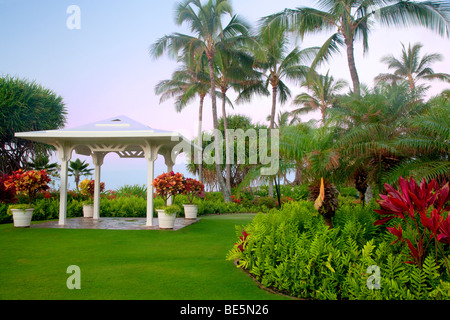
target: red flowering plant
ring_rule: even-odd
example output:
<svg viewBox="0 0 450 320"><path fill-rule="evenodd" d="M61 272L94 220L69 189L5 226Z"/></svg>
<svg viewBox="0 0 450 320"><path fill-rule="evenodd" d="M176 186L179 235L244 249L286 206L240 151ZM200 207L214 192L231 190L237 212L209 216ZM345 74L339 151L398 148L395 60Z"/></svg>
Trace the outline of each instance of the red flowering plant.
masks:
<svg viewBox="0 0 450 320"><path fill-rule="evenodd" d="M21 169L13 172L4 183L5 188L8 190L15 190L17 195L23 196L27 199L27 203L30 208L36 197L38 194L49 189L48 183L52 181L45 170L38 170L24 171Z"/></svg>
<svg viewBox="0 0 450 320"><path fill-rule="evenodd" d="M190 205L191 204L192 204L195 197L203 197L204 195L204 184L199 181L195 179L189 178L187 178L183 180L183 186L184 188L182 192L185 196L186 195Z"/></svg>
<svg viewBox="0 0 450 320"><path fill-rule="evenodd" d="M388 195L380 195L381 199L376 201L380 205L380 209L374 211L380 214L382 218L376 221L374 225L382 225L394 219L399 219L400 221L397 226L387 227L387 230L397 238L392 244L399 242L404 245L409 249L409 254L412 260L405 262L415 264L421 268L433 240L435 245L434 251L437 259L438 248L442 253L449 272L448 263L443 250L441 244L450 244L450 216L448 213L450 209L447 205L450 200L449 183L440 186L437 181L433 179L428 183L423 179L419 186L413 178L408 181L400 177L399 182L399 189L397 190L389 184L384 184Z"/></svg>
<svg viewBox="0 0 450 320"><path fill-rule="evenodd" d="M175 196L184 192L183 174L179 173L175 173L172 171L168 173L163 173L155 178L152 183L152 184L155 189L156 194L162 198L164 202L165 206L167 206L167 202L168 198L172 196L173 200Z"/></svg>

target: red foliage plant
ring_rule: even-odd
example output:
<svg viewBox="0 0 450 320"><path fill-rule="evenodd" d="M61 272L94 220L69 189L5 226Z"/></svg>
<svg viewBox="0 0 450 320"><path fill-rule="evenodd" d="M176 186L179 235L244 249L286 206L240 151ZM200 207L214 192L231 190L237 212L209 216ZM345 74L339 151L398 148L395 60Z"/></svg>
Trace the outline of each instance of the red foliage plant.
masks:
<svg viewBox="0 0 450 320"><path fill-rule="evenodd" d="M424 178L419 185L412 177L408 181L400 177L399 182L399 189L397 190L389 184L384 184L388 195L380 195L381 199L376 201L380 205L380 209L374 211L380 214L382 218L376 221L374 225L382 225L394 219L400 219L399 226L387 227L387 230L397 238L393 243L399 242L407 245L412 260L405 263L414 263L421 268L431 242L434 238L436 256L438 247L443 254L441 243L450 244L450 215L447 214L450 208L447 204L450 200L449 182L441 186L434 179L427 183ZM404 228L408 228L410 232L407 237L404 232ZM446 264L448 270L448 263L443 253Z"/></svg>
<svg viewBox="0 0 450 320"><path fill-rule="evenodd" d="M164 202L167 207L167 200L170 196L175 197L175 195L183 193L184 189L183 180L183 174L179 173L175 173L172 171L168 173L163 173L155 178L152 183L152 184L155 189L156 194L160 196L164 201Z"/></svg>
<svg viewBox="0 0 450 320"><path fill-rule="evenodd" d="M199 181L195 179L189 178L187 178L183 180L183 185L184 189L182 193L186 195L190 204L192 204L194 197L199 196L197 197L202 197L204 194L204 184Z"/></svg>
<svg viewBox="0 0 450 320"><path fill-rule="evenodd" d="M249 235L245 230L244 228L241 233L243 235L239 237L239 239L240 241L234 245L237 245L238 251L239 249L242 253L244 251L244 247L246 243L247 238Z"/></svg>
<svg viewBox="0 0 450 320"><path fill-rule="evenodd" d="M38 193L45 191L49 189L48 183L52 181L45 170L38 170L24 171L21 169L13 172L4 183L5 189L12 189L19 194L23 194L24 196L28 197L28 203L31 204L34 200Z"/></svg>

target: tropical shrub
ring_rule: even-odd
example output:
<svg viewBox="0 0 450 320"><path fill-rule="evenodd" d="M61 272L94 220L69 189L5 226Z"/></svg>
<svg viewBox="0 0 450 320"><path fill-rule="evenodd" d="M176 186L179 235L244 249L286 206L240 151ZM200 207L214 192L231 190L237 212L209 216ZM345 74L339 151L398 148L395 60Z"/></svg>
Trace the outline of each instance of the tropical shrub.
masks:
<svg viewBox="0 0 450 320"><path fill-rule="evenodd" d="M187 178L183 180L183 185L184 189L182 192L187 198L190 204L192 204L195 197L199 197L203 196L204 188L204 184L199 181L195 179L189 178Z"/></svg>
<svg viewBox="0 0 450 320"><path fill-rule="evenodd" d="M155 188L155 193L161 197L164 202L164 206L167 206L167 201L169 197L172 197L172 201L174 201L175 196L183 193L184 189L183 180L183 174L179 173L175 173L172 171L168 173L163 173L155 178L152 183Z"/></svg>
<svg viewBox="0 0 450 320"><path fill-rule="evenodd" d="M16 193L25 197L29 206L33 203L38 193L45 191L49 189L48 183L52 182L50 178L45 170L38 170L24 171L21 169L13 172L4 183L4 185L8 190L10 189L15 190Z"/></svg>
<svg viewBox="0 0 450 320"><path fill-rule="evenodd" d="M9 176L5 174L0 174L0 203L11 203L15 201L15 198L16 192L14 188L8 188L3 184L8 180Z"/></svg>
<svg viewBox="0 0 450 320"><path fill-rule="evenodd" d="M82 181L81 181L79 185L80 193L84 196L90 198L88 199L92 199L94 195L95 187L95 180L92 180L86 179ZM105 185L102 181L100 184L100 192L103 192L105 187Z"/></svg>
<svg viewBox="0 0 450 320"><path fill-rule="evenodd" d="M273 210L266 214L258 214L248 226L238 226L236 231L238 240L226 257L231 260L238 260L238 266L245 269L264 286L292 296L310 299L449 299L450 277L440 261L436 262L433 255L427 255L421 268L415 265L402 263L402 258L397 249L389 244L392 238L386 240L384 228L373 224L377 217L373 210L373 205L364 207L347 205L338 209L334 219L334 228L328 228L324 220L314 208L312 203L307 201L287 203L279 210ZM379 289L368 286L374 265L381 269Z"/></svg>
<svg viewBox="0 0 450 320"><path fill-rule="evenodd" d="M115 192L116 197L140 197L146 199L147 197L147 189L146 185L126 185L117 189Z"/></svg>

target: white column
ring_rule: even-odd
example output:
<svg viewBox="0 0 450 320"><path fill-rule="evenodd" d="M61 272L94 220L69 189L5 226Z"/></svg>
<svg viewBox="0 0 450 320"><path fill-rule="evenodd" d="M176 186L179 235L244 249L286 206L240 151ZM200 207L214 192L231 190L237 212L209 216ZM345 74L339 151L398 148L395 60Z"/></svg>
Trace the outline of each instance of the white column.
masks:
<svg viewBox="0 0 450 320"><path fill-rule="evenodd" d="M164 154L165 163L167 167L167 172L169 172L173 171L174 163L173 159L172 161L172 156L170 151L168 149ZM172 196L169 196L167 200L167 205L169 205L169 206L173 204L173 200Z"/></svg>
<svg viewBox="0 0 450 320"><path fill-rule="evenodd" d="M94 220L98 220L100 216L100 194L101 172L101 165L103 164L103 160L106 153L102 152L93 152L92 156L93 162L95 169L94 178L95 182L94 187L94 195L93 214L93 218Z"/></svg>
<svg viewBox="0 0 450 320"><path fill-rule="evenodd" d="M153 226L153 207L154 209L153 194L154 189L152 184L154 177L154 162L157 158L157 154L160 146L151 145L150 141L146 141L142 148L144 152L144 157L147 161L147 197L146 226Z"/></svg>
<svg viewBox="0 0 450 320"><path fill-rule="evenodd" d="M71 157L72 149L67 143L62 143L56 142L55 146L58 152L59 157L61 161L61 168L60 191L60 199L59 216L59 220L58 225L65 225L67 218L67 194L68 172L68 163Z"/></svg>
<svg viewBox="0 0 450 320"><path fill-rule="evenodd" d="M61 169L60 190L60 197L59 218L59 225L64 225L66 224L67 212L67 194L68 172L68 161L64 160L61 160Z"/></svg>
<svg viewBox="0 0 450 320"><path fill-rule="evenodd" d="M147 211L146 215L147 219L146 224L148 226L153 226L153 210L154 206L153 201L153 193L154 189L152 184L154 177L154 161L150 159L151 160L147 159L148 163L147 176Z"/></svg>

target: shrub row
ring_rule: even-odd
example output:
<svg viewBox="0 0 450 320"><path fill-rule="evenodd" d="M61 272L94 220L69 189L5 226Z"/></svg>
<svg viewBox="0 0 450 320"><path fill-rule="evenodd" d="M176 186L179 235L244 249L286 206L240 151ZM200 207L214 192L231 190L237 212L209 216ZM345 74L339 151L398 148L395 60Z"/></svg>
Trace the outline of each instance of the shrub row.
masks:
<svg viewBox="0 0 450 320"><path fill-rule="evenodd" d="M236 202L226 203L216 193L207 195L204 199L195 199L194 203L198 205L198 215L226 213L247 212L266 212L275 206L275 200L273 198L263 197L251 204L245 205ZM100 217L146 217L146 210L147 202L145 198L134 195L117 197L113 196L103 196L100 202ZM37 221L57 219L59 214L59 200L56 194L52 194L51 197L42 197L34 202L34 206L33 221ZM80 217L83 215L82 208L84 199L80 198L75 195L71 195L68 199L67 214L68 217ZM12 216L7 214L8 204L0 203L0 223L12 223ZM182 209L181 216L184 216L184 210L182 204L188 203L186 196L180 195L175 198L175 204L178 204ZM154 208L164 205L163 201L159 198L154 198ZM155 215L157 210L154 210Z"/></svg>
<svg viewBox="0 0 450 320"><path fill-rule="evenodd" d="M386 227L374 226L374 221L379 217L373 210L376 204L372 203L364 208L360 205L344 204L339 208L334 219L334 228L330 229L325 225L322 217L318 216L311 203L304 200L283 205L281 210L273 210L266 214L258 214L248 226L236 228L239 239L226 257L230 260L239 260L239 266L244 268L265 286L292 296L309 299L359 299L363 300L376 299L450 299L450 278L442 259L436 261L433 255L426 257L422 270L415 265L403 263L408 259L407 252L403 252L401 247L390 244L396 238L386 231ZM380 281L377 287L373 277L376 267L379 271ZM445 254L450 255L448 246Z"/></svg>

